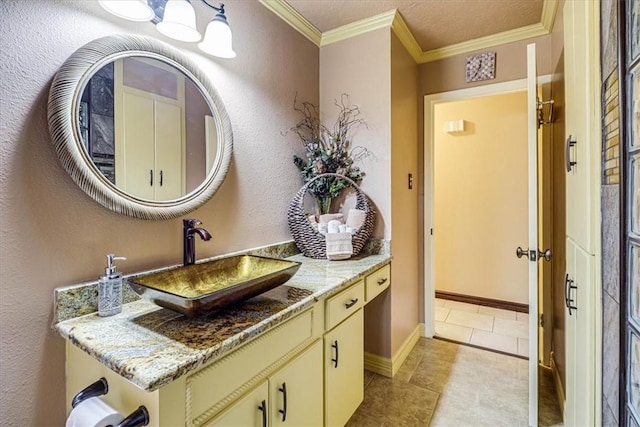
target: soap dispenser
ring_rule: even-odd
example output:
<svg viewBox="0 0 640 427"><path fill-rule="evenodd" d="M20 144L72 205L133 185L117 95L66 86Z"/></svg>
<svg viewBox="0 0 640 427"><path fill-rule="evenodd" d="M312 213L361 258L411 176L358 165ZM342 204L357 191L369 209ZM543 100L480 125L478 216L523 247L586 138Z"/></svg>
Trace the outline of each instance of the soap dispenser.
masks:
<svg viewBox="0 0 640 427"><path fill-rule="evenodd" d="M117 257L113 254L107 254L107 265L104 275L99 277L98 286L98 314L101 316L109 316L117 314L122 311L122 273L118 272L114 263L115 260L126 260L126 257Z"/></svg>

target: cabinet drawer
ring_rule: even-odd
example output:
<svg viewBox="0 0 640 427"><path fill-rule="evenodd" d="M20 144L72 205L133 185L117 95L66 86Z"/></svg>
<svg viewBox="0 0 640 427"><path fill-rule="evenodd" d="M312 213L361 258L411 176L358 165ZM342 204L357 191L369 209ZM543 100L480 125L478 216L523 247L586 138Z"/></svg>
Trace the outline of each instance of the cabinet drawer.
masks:
<svg viewBox="0 0 640 427"><path fill-rule="evenodd" d="M366 277L365 282L365 290L366 302L370 301L383 291L389 287L390 283L390 265L388 264L383 267L372 273Z"/></svg>
<svg viewBox="0 0 640 427"><path fill-rule="evenodd" d="M325 324L326 330L330 330L364 305L364 281L362 280L336 295L330 298L326 301Z"/></svg>
<svg viewBox="0 0 640 427"><path fill-rule="evenodd" d="M252 341L225 357L189 376L186 381L186 400L187 426L198 426L209 419L217 410L216 406L231 392L245 392L239 389L252 386L250 381L266 368L288 355L297 347L313 339L313 309L310 309Z"/></svg>

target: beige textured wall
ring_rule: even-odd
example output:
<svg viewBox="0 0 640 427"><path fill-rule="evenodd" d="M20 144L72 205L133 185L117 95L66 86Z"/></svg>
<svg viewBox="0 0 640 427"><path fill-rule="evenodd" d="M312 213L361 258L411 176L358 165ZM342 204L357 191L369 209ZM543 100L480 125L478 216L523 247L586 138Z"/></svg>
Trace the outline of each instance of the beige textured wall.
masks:
<svg viewBox="0 0 640 427"><path fill-rule="evenodd" d="M527 120L526 91L439 104L435 106L434 122L435 130L434 220L436 261L435 282L436 290L527 304L528 300L527 263L513 256L515 248L526 244L528 239L527 216ZM449 134L444 131L446 121L464 119L468 128L462 134Z"/></svg>
<svg viewBox="0 0 640 427"><path fill-rule="evenodd" d="M348 94L351 103L359 106L367 126L355 128L352 134L352 146L364 146L373 153L359 165L366 175L361 184L361 188L373 202L377 213L374 237L390 238L390 190L389 186L391 149L389 145L390 135L390 70L389 63L390 53L389 29L382 29L322 47L320 51L320 105L322 121L331 128L335 122L339 110L334 104L344 93Z"/></svg>
<svg viewBox="0 0 640 427"><path fill-rule="evenodd" d="M538 75L550 74L553 70L551 64L550 50L551 36L547 35L539 37L506 44L494 47L450 57L420 65L420 72L421 90L423 94L430 94L509 81L526 78L526 46L531 43L537 43L537 65ZM496 51L496 66L495 79L469 83L465 83L465 71L466 57L483 52Z"/></svg>
<svg viewBox="0 0 640 427"><path fill-rule="evenodd" d="M353 135L353 144L364 146L372 152L372 156L368 157L360 166L367 174L361 184L361 188L370 197L376 211L376 225L374 237L391 238L391 204L390 179L391 175L390 82L390 29L381 29L320 48L320 103L323 121L328 125L333 126L338 111L334 104L334 99L339 99L342 93L348 93L352 104L359 105L368 128L360 127ZM365 311L365 351L386 357L390 357L391 315L391 292L386 292L368 305Z"/></svg>
<svg viewBox="0 0 640 427"><path fill-rule="evenodd" d="M53 288L96 279L104 269L105 254L112 252L129 257L119 265L124 274L181 262L181 219L162 221L144 221L121 216L103 208L83 193L63 170L52 147L46 121L48 92L52 77L67 57L83 44L101 36L118 33L140 33L166 40L149 24L136 24L109 16L93 1L4 1L0 2L0 159L0 418L4 426L64 425L64 340L51 331ZM229 176L213 199L190 215L202 220L214 239L196 244L199 258L291 239L286 226L286 209L301 181L291 159L293 151L302 154L301 146L291 135L284 137L280 134L299 119L291 107L296 91L300 97L318 103L319 49L256 1L226 1L227 14L234 33L234 47L239 56L231 61L200 56L190 44L174 43L206 67L228 109L234 131L235 149ZM199 2L193 2L201 17L198 25L202 31L213 13Z"/></svg>
<svg viewBox="0 0 640 427"><path fill-rule="evenodd" d="M393 324L392 329L391 355L395 354L408 336L414 331L419 322L419 296L421 285L419 278L418 215L418 157L418 66L393 32L391 38L391 171L392 219L391 223L392 237L391 247L393 256L392 271L391 303ZM408 189L408 173L413 175L413 189Z"/></svg>

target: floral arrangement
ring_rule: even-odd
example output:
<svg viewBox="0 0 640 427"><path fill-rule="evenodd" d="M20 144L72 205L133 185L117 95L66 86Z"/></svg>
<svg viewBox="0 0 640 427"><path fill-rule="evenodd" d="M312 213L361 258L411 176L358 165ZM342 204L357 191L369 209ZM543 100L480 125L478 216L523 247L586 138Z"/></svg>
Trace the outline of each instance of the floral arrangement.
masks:
<svg viewBox="0 0 640 427"><path fill-rule="evenodd" d="M306 150L306 157L301 157L294 154L293 161L300 171L305 184L314 177L326 173L335 173L346 176L359 185L365 174L356 164L371 153L365 148L360 146L351 148L350 132L354 127L366 124L362 118L359 107L348 105L348 95L343 93L339 103L336 99L335 104L340 110L333 128L329 129L320 122L318 107L311 103L298 101L297 96L294 100L294 110L299 112L303 118L289 131L296 133ZM310 184L308 190L316 199L318 215L329 213L332 199L338 196L349 184L343 179L336 177L321 177Z"/></svg>

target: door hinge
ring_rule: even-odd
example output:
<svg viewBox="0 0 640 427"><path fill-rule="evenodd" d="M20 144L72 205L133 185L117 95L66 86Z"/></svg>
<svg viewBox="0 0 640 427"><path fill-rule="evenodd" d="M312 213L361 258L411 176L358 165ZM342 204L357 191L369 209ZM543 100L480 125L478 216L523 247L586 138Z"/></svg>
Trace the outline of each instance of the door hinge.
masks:
<svg viewBox="0 0 640 427"><path fill-rule="evenodd" d="M430 235L433 235L433 228L431 228L430 231Z"/></svg>
<svg viewBox="0 0 640 427"><path fill-rule="evenodd" d="M539 319L540 327L544 327L544 315L542 312L540 315L540 321Z"/></svg>

